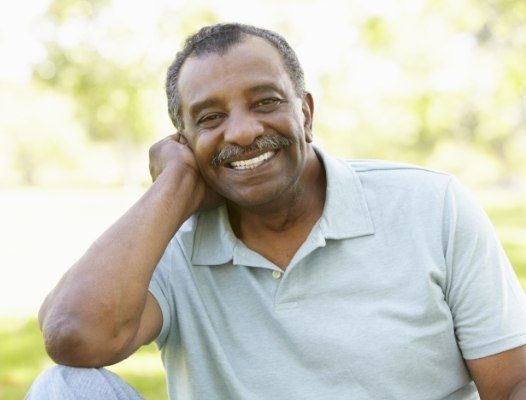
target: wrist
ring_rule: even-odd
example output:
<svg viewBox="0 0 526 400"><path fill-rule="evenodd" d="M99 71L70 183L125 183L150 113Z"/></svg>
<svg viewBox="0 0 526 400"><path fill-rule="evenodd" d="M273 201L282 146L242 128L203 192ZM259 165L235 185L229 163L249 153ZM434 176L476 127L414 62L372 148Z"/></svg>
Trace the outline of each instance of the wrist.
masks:
<svg viewBox="0 0 526 400"><path fill-rule="evenodd" d="M163 197L163 201L166 205L166 209L174 211L176 214L180 214L184 221L197 211L200 197L200 184L198 174L189 168L181 168L180 165L171 165L165 167L152 185L151 189L157 192Z"/></svg>

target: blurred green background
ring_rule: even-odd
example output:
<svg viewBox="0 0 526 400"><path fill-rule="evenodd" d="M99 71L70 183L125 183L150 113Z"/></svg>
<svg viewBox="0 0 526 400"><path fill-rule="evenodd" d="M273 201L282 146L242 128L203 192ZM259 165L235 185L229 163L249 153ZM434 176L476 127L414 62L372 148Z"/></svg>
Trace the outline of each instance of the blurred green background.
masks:
<svg viewBox="0 0 526 400"><path fill-rule="evenodd" d="M288 0L249 1L215 0L129 2L124 0L24 0L0 5L0 309L0 399L21 399L38 373L52 362L45 355L35 317L40 303L62 274L106 227L129 207L148 186L147 150L150 144L174 131L165 112L164 73L185 36L207 23L237 21L268 27L283 34L296 50L306 71L307 85L316 100L315 127L316 143L335 155L350 158L383 158L424 165L456 174L477 196L489 214L522 283L526 287L526 2L522 0L495 0L484 2L473 0ZM150 399L166 398L163 371L157 350L152 344L113 368Z"/></svg>

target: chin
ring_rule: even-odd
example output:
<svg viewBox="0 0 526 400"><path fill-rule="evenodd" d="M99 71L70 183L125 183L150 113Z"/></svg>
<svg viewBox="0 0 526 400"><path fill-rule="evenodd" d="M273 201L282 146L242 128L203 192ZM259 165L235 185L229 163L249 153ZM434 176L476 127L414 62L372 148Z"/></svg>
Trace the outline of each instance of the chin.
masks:
<svg viewBox="0 0 526 400"><path fill-rule="evenodd" d="M254 188L244 193L236 193L236 194L224 197L228 199L232 206L256 211L257 210L266 211L280 208L284 203L289 204L294 201L294 191L286 189L291 189L293 185L288 184L286 185L275 185L271 188Z"/></svg>

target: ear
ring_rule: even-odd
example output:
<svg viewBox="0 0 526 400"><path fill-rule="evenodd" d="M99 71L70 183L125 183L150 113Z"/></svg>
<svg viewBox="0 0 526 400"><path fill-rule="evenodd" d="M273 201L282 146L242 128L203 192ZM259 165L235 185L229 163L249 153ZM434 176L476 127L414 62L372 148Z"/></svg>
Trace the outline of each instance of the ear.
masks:
<svg viewBox="0 0 526 400"><path fill-rule="evenodd" d="M313 140L312 128L313 120L314 104L312 95L310 92L306 92L303 97L302 104L302 110L304 117L304 123L305 139L307 143L311 143Z"/></svg>
<svg viewBox="0 0 526 400"><path fill-rule="evenodd" d="M188 144L188 140L185 132L183 131L178 131L177 134L177 136L179 143L184 144Z"/></svg>

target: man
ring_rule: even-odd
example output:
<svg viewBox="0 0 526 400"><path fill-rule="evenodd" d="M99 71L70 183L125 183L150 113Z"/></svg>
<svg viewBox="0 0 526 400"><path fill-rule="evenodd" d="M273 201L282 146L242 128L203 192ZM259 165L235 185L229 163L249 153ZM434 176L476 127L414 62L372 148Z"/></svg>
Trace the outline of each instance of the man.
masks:
<svg viewBox="0 0 526 400"><path fill-rule="evenodd" d="M454 179L441 173L405 165L377 162L347 162L332 158L312 145L313 98L304 88L303 74L292 48L275 33L243 24L206 26L188 40L168 71L167 88L169 111L178 132L151 147L150 169L154 183L141 199L90 247L84 256L70 269L42 305L39 316L48 352L57 363L85 369L57 367L38 378L29 398L48 398L49 392L60 393L57 398L134 398L139 394L105 369L91 369L119 362L155 338L161 348L172 399L475 399L522 399L526 399L526 306L523 293L486 217Z"/></svg>

